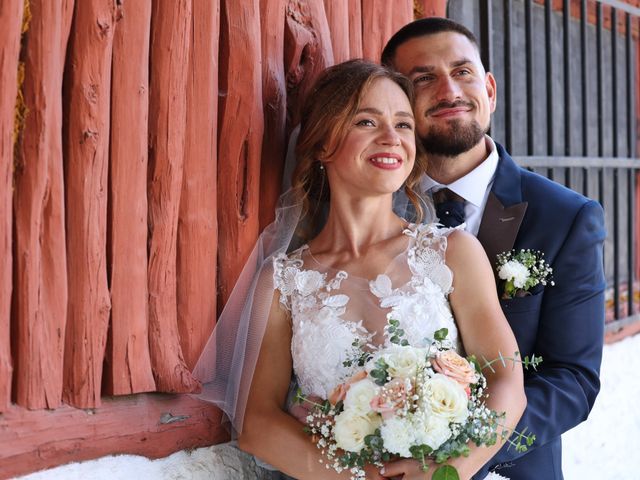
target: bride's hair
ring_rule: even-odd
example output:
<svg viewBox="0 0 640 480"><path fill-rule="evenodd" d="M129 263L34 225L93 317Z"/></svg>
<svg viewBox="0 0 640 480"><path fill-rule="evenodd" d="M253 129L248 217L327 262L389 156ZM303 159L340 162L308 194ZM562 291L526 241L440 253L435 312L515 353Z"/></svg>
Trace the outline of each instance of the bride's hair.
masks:
<svg viewBox="0 0 640 480"><path fill-rule="evenodd" d="M323 72L307 95L301 111L301 126L295 151L297 162L292 181L293 192L302 203L302 216L304 220L305 232L297 232L304 237L317 232L319 219L317 214L319 206L327 203L330 197L329 187L320 159L331 156L338 149L348 133L364 92L378 78L386 78L396 83L405 93L413 106L414 100L413 86L408 78L386 67L367 61L358 59L344 62L330 67ZM426 167L426 159L420 142L416 141L416 158L414 166L404 185L405 193L417 212L415 221L421 221L423 214L423 210L419 197L414 189Z"/></svg>

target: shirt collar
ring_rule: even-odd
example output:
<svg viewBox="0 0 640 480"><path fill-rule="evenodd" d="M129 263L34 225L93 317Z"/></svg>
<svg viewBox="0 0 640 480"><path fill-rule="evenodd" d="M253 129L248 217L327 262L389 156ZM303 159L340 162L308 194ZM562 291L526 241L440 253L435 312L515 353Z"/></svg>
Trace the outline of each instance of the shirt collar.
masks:
<svg viewBox="0 0 640 480"><path fill-rule="evenodd" d="M466 175L448 185L444 185L437 182L425 174L421 182L422 191L427 192L435 188L436 191L446 187L477 207L481 208L487 188L493 180L498 164L499 158L494 141L489 136L485 136L485 141L490 153L485 160L474 169Z"/></svg>

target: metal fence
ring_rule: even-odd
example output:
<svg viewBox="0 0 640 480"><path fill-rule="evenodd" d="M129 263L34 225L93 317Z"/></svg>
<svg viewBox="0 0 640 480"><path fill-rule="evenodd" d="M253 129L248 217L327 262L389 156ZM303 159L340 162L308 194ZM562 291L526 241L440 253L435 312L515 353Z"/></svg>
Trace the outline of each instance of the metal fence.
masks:
<svg viewBox="0 0 640 480"><path fill-rule="evenodd" d="M636 158L637 132L637 55L640 9L617 0L564 0L560 9L555 1L513 0L451 0L448 16L468 25L479 37L485 66L495 74L499 84L498 108L492 124L492 136L505 145L519 164L599 201L605 209L608 236L605 246L605 272L608 282L606 331L612 333L640 319L640 287L638 279L638 213L636 209L640 190L637 184L640 171L640 160Z"/></svg>

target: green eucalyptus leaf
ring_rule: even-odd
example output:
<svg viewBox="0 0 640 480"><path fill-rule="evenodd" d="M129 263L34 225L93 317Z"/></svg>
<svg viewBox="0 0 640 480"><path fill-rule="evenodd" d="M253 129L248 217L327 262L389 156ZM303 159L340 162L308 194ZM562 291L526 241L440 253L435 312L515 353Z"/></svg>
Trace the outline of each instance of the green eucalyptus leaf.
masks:
<svg viewBox="0 0 640 480"><path fill-rule="evenodd" d="M444 465L437 468L432 476L432 480L460 480L459 474L456 469L452 466L448 465Z"/></svg>

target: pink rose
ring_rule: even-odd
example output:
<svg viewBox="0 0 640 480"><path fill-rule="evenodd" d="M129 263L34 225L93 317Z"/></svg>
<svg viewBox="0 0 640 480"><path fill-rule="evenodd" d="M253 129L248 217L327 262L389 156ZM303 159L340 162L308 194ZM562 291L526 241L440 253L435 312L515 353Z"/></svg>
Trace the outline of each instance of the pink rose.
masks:
<svg viewBox="0 0 640 480"><path fill-rule="evenodd" d="M411 384L407 384L403 379L395 379L384 385L379 394L372 399L370 403L372 410L381 414L384 419L391 418L396 410L404 408L407 400L408 394L412 388Z"/></svg>
<svg viewBox="0 0 640 480"><path fill-rule="evenodd" d="M478 381L477 375L473 366L465 359L452 350L447 350L443 352L439 352L437 356L431 360L433 368L436 372L444 375L457 382L464 388L468 395L470 394L469 385Z"/></svg>
<svg viewBox="0 0 640 480"><path fill-rule="evenodd" d="M359 372L343 383L334 388L330 394L328 399L331 405L336 405L339 401L343 401L351 385L367 377L367 372L363 370Z"/></svg>

